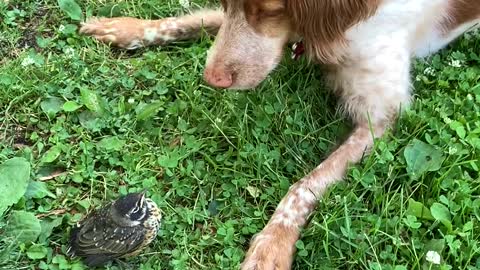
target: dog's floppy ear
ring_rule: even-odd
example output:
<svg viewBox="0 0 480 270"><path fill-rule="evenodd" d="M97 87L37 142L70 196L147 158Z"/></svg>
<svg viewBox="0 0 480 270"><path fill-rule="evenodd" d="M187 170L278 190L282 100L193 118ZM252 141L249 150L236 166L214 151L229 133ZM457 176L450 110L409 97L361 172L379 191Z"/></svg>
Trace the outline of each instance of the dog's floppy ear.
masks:
<svg viewBox="0 0 480 270"><path fill-rule="evenodd" d="M304 41L305 47L310 56L326 63L338 63L342 54L342 49L346 47L345 31L357 23L373 15L382 0L287 0L287 9L297 32L303 37Z"/></svg>

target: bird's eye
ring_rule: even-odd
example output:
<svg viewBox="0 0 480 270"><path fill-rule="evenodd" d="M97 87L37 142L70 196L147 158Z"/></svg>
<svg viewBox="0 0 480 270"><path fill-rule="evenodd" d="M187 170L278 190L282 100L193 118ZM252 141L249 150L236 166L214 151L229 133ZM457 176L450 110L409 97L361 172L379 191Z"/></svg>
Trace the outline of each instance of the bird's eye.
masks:
<svg viewBox="0 0 480 270"><path fill-rule="evenodd" d="M141 210L140 209L137 205L132 211L131 213L137 213Z"/></svg>

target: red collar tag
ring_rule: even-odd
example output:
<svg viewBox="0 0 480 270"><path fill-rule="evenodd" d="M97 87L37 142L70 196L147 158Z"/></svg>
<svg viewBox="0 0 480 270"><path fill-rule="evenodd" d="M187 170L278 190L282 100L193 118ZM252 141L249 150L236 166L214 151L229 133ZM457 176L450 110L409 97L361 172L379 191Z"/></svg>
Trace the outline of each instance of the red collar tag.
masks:
<svg viewBox="0 0 480 270"><path fill-rule="evenodd" d="M298 60L305 52L305 48L302 40L298 42L294 43L291 48L292 50L292 56L291 56L293 60Z"/></svg>

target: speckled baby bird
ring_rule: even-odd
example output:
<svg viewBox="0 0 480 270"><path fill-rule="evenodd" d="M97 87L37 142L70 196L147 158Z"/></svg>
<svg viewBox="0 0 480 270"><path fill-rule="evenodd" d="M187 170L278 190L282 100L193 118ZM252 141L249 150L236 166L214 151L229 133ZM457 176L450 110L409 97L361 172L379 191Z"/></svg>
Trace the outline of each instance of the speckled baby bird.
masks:
<svg viewBox="0 0 480 270"><path fill-rule="evenodd" d="M136 255L155 239L161 222L161 213L157 206L152 200L145 197L145 192L140 193L132 193L120 198L114 202L106 205L100 209L96 210L87 216L72 229L69 246L67 252L70 256L83 258L84 263L90 267L95 267L102 266L109 261L114 259L128 257Z"/></svg>

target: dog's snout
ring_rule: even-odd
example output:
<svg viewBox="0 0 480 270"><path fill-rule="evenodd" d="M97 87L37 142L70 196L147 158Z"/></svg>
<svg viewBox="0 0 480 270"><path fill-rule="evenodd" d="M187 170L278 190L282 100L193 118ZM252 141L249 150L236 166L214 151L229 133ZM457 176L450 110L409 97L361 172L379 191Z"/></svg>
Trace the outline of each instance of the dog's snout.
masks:
<svg viewBox="0 0 480 270"><path fill-rule="evenodd" d="M233 78L234 76L233 71L224 66L219 65L215 65L211 67L207 66L204 73L204 77L206 81L206 82L212 86L220 88L228 88L232 86L233 84Z"/></svg>

